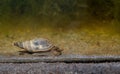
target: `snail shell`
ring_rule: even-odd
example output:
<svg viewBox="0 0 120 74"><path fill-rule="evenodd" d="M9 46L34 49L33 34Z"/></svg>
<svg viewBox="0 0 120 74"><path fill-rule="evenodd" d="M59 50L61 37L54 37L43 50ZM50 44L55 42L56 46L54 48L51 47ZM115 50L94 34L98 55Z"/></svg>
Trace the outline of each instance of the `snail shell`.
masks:
<svg viewBox="0 0 120 74"><path fill-rule="evenodd" d="M34 52L38 52L47 51L51 50L54 46L53 47L52 43L50 43L47 39L39 38L40 39L35 39L23 42L18 42L14 43L14 45L21 48L27 50L25 51Z"/></svg>

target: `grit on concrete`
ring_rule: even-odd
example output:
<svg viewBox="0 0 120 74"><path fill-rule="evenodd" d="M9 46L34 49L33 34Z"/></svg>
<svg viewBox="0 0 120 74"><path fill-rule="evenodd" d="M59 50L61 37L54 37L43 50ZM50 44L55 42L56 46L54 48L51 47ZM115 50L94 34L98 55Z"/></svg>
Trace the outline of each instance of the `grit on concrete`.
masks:
<svg viewBox="0 0 120 74"><path fill-rule="evenodd" d="M120 63L69 63L71 64L65 63L44 63L40 62L42 63L0 63L0 74L120 74Z"/></svg>
<svg viewBox="0 0 120 74"><path fill-rule="evenodd" d="M51 56L47 57L43 57L27 56L22 57L14 56L10 57L0 56L0 74L120 74L120 56L88 56L72 55L60 55L62 56L57 56L55 57ZM71 62L68 62L69 61Z"/></svg>
<svg viewBox="0 0 120 74"><path fill-rule="evenodd" d="M101 63L110 62L108 63L113 62L120 62L120 56L89 56L75 55L67 55L53 56L35 56L29 55L31 56L0 56L0 63L37 63L41 62L52 63L60 62L69 63Z"/></svg>

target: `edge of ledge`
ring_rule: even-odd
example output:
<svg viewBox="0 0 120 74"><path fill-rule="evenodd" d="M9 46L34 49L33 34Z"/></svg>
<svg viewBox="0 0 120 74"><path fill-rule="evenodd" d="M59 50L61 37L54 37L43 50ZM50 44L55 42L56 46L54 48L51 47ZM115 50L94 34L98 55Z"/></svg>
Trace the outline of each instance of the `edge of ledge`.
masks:
<svg viewBox="0 0 120 74"><path fill-rule="evenodd" d="M36 63L40 62L53 63L57 62L72 63L96 63L111 62L120 62L120 56L110 56L112 55L106 56L92 56L78 55L61 55L59 56L0 56L0 63Z"/></svg>

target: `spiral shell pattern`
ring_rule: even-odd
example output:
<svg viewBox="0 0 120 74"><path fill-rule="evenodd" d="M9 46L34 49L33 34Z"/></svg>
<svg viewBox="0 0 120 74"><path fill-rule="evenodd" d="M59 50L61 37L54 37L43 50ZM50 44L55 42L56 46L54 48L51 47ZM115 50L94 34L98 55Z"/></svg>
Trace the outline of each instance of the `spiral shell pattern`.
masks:
<svg viewBox="0 0 120 74"><path fill-rule="evenodd" d="M17 45L19 47L31 52L38 52L43 51L47 51L51 50L53 46L52 43L50 43L47 39L39 38L40 39L35 39L23 42L18 42Z"/></svg>

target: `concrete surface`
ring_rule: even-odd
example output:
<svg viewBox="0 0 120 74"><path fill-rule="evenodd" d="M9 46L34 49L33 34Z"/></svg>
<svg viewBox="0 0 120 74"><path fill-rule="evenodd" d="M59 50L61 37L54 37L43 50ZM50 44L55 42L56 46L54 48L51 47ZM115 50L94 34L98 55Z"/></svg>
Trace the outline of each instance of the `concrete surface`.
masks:
<svg viewBox="0 0 120 74"><path fill-rule="evenodd" d="M63 55L55 57L53 56L46 57L44 56L38 56L40 57L36 56L0 56L0 74L120 74L120 56L88 56L72 55Z"/></svg>
<svg viewBox="0 0 120 74"><path fill-rule="evenodd" d="M65 63L0 63L0 74L120 74L120 63L73 63L69 64Z"/></svg>
<svg viewBox="0 0 120 74"><path fill-rule="evenodd" d="M93 63L94 61L94 63L109 62L120 62L120 56L89 56L75 55L68 55L54 56L34 56L30 55L28 56L0 56L0 63L34 63L43 62L52 63L50 62L54 63L57 62L72 63Z"/></svg>

